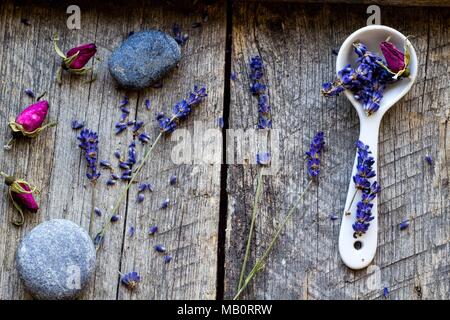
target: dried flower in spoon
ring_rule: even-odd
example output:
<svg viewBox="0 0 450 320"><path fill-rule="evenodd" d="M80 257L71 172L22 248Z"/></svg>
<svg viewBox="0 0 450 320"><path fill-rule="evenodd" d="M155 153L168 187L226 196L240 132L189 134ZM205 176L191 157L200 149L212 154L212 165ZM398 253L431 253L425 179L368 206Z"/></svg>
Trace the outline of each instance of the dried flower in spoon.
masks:
<svg viewBox="0 0 450 320"><path fill-rule="evenodd" d="M50 123L43 125L47 115L49 106L48 101L42 100L31 105L24 109L16 118L10 120L9 125L12 131L13 137L8 143L5 147L5 149L10 149L10 144L15 136L24 136L30 138L34 138L38 136L45 128L50 127L56 125L55 123Z"/></svg>
<svg viewBox="0 0 450 320"><path fill-rule="evenodd" d="M71 49L65 55L58 46L57 41L59 40L56 36L54 39L54 47L56 52L62 59L61 67L58 71L57 78L58 83L61 83L61 69L65 70L71 73L79 75L84 75L91 69L85 67L91 58L96 54L97 50L95 43L91 43L80 45Z"/></svg>
<svg viewBox="0 0 450 320"><path fill-rule="evenodd" d="M328 97L335 96L347 89L352 92L356 100L360 101L366 114L369 116L376 112L380 107L380 103L383 97L383 93L387 85L396 82L399 78L408 76L409 53L408 48L410 43L407 38L405 41L405 52L403 53L387 40L381 43L380 47L386 62L379 56L368 50L367 46L360 42L353 43L354 50L357 56L355 60L355 67L349 64L339 71L337 79L333 82L327 82L322 85L322 94Z"/></svg>
<svg viewBox="0 0 450 320"><path fill-rule="evenodd" d="M3 172L0 172L1 176L5 177L5 183L9 188L9 196L15 207L20 213L20 219L12 223L18 225L22 225L24 221L24 217L23 210L26 210L30 212L34 213L38 211L39 207L34 198L32 193L37 193L38 191L36 187L31 185L24 180L20 179L10 176Z"/></svg>
<svg viewBox="0 0 450 320"><path fill-rule="evenodd" d="M404 49L404 53L399 50L396 46L387 39L380 44L380 48L386 61L386 65L382 63L380 63L384 68L394 75L393 78L396 79L401 76L406 77L410 74L408 68L410 58L409 49L408 49L410 44L409 40L405 38Z"/></svg>

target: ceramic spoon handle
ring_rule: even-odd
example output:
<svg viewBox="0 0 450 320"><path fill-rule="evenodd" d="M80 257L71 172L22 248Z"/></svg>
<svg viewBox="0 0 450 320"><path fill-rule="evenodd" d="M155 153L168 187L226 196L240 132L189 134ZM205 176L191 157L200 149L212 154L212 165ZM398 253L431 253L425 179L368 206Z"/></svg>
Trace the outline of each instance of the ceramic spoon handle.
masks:
<svg viewBox="0 0 450 320"><path fill-rule="evenodd" d="M339 242L339 252L344 263L351 269L361 269L369 265L373 259L377 248L378 211L377 206L377 196L373 201L372 215L374 218L370 223L368 231L360 237L356 238L354 236L353 224L356 220L356 206L361 197L361 191L356 191L355 185L353 181L353 177L356 172L357 155L356 155L346 201L340 229ZM378 175L377 164L378 138L379 128L381 117L366 117L359 122L361 123L359 140L368 146L375 160L373 167ZM377 177L373 177L370 182L377 180Z"/></svg>

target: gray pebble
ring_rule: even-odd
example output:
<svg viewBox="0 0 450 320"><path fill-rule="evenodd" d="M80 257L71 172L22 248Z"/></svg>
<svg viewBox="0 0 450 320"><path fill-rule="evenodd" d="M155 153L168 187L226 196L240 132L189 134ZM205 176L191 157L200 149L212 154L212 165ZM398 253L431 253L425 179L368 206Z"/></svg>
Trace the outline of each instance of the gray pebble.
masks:
<svg viewBox="0 0 450 320"><path fill-rule="evenodd" d="M125 40L120 47L115 50L110 57L108 65L111 74L122 88L129 89L138 90L146 88L156 82L168 72L175 67L180 60L181 56L180 48L174 39L164 32L157 30L148 30L134 33Z"/></svg>
<svg viewBox="0 0 450 320"><path fill-rule="evenodd" d="M16 254L16 262L19 275L29 293L37 299L75 299L87 285L93 273L95 267L96 251L92 241L87 232L76 224L68 220L60 219L54 219L40 224L30 231L22 240Z"/></svg>

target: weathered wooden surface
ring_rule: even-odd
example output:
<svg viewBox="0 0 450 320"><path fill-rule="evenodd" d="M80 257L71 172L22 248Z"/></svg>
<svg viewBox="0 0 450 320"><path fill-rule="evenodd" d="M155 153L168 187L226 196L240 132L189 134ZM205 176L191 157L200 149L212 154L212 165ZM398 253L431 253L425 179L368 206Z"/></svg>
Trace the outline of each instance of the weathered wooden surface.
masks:
<svg viewBox="0 0 450 320"><path fill-rule="evenodd" d="M112 154L118 147L124 152L132 137L130 132L115 136L114 125L120 115L118 105L125 93L130 97L131 118L144 120L153 138L158 132L153 121L155 111L167 111L197 83L208 86L209 97L183 126L195 142L201 139L194 134L194 119L208 128L217 128L216 121L223 114L224 96L231 95L228 124L233 129L254 129L257 117L256 100L248 93L247 64L251 56L260 54L265 61L275 129L281 129L280 173L264 178L263 208L258 218L250 266L267 246L287 207L306 180L302 156L315 132L324 129L328 145L320 182L307 195L304 207L297 213L277 244L265 270L245 292L244 298L340 299L380 299L382 286L389 286L392 298L450 298L449 269L450 214L449 193L449 107L450 10L438 8L382 8L382 22L415 37L413 41L420 60L419 77L411 92L385 116L381 130L379 179L384 188L380 198L379 250L373 263L366 271L349 271L340 260L337 248L339 222L329 222L328 214L342 212L354 155L353 143L358 133L358 116L344 97L326 100L319 95L320 84L334 74L334 58L330 49L338 46L348 34L366 23L365 6L237 3L233 9L231 70L237 73L237 81L230 81L230 92L226 92L226 13L224 1L207 6L208 19L200 29L191 29L191 22L201 21L203 9L188 11L174 8L165 2L127 1L125 5L81 2L82 30L69 31L66 26L66 3L5 1L0 4L0 111L3 118L13 116L32 101L22 91L30 86L37 94L45 90L51 105L49 119L58 122L58 127L47 130L36 140L17 142L11 151L0 150L1 169L25 178L42 189L40 214L29 216L23 228L15 228L9 223L15 214L3 185L0 209L0 299L28 299L14 267L15 250L21 238L39 222L52 218L65 218L75 221L95 235L106 217L92 217L92 211L95 206L107 211L113 204L124 184L108 189L104 184L107 172L95 187L85 179L85 163L70 125L72 119L83 120L100 135L100 158L114 160ZM200 164L177 164L171 153L176 142L166 138L155 150L154 155L141 174L141 180L154 183L156 191L147 194L143 204L137 204L134 185L120 209L121 220L113 225L98 256L96 274L82 299L214 299L224 289L224 298L233 297L242 260L255 188L256 167L252 165L229 165L227 186L221 185L220 166ZM117 90L105 66L110 53L132 31L148 28L159 28L169 32L175 21L191 36L182 50L184 56L179 67L164 78L164 88L135 93ZM92 61L98 81L85 83L86 78L65 75L61 88L54 81L58 60L49 38L58 33L62 49L91 40L97 43L101 60ZM118 283L118 272L139 271L144 280L133 294ZM226 243L218 244L218 235L226 230L224 225L219 231L219 197L225 186L228 197ZM155 243L163 243L175 258L167 266L152 248ZM0 129L3 145L9 137L7 122L2 118ZM151 223L159 224L160 234L152 238L146 234ZM399 231L398 224L408 216L412 221L408 231ZM423 160L426 153L433 156L436 165L430 169ZM166 197L175 202L166 210L157 209ZM180 178L177 186L169 186L168 179L174 173ZM223 245L226 250L225 261L222 265L217 249ZM146 111L143 104L146 98L152 99L152 111ZM20 18L29 18L31 26L21 25ZM128 237L130 226L136 227L135 237Z"/></svg>
<svg viewBox="0 0 450 320"><path fill-rule="evenodd" d="M3 184L0 220L0 299L16 299L29 298L24 292L14 267L15 250L21 238L38 223L50 218L65 218L75 221L95 236L106 217L92 217L92 209L97 206L105 212L111 207L125 185L121 183L112 189L104 185L108 175L106 170L97 185L92 186L85 177L85 160L77 146L76 133L70 127L71 119L85 120L88 127L99 132L100 144L100 159L108 159L114 163L113 153L119 146L123 154L132 139L131 131L115 136L114 124L120 117L119 104L125 94L129 96L132 113L130 117L145 120L147 131L155 138L158 131L154 121L154 112L159 111L170 112L173 105L185 96L196 84L208 86L208 99L195 112L195 119L214 126L214 122L222 114L225 53L225 12L223 3L207 7L208 22L198 29L191 29L191 23L202 20L203 11L187 13L157 2L145 7L141 1L128 2L128 6L81 4L82 29L78 31L69 31L66 26L66 5L42 5L2 3L0 8L1 112L7 117L16 115L23 106L32 102L22 91L30 86L37 92L47 91L51 107L49 118L59 123L57 127L46 131L37 140L18 142L10 152L0 151L2 170L25 178L39 186L43 191L40 199L41 211L34 216L29 216L23 228L14 228L9 221L15 214ZM82 299L164 299L168 298L213 299L216 291L217 245L220 181L220 171L211 166L174 165L170 157L174 143L167 137L155 150L153 159L142 172L143 179L155 185L154 194L147 194L144 203L136 204L137 189L132 187L127 201L122 204L119 213L122 219L112 226L98 255L95 277ZM164 87L136 93L117 90L107 69L107 60L111 53L131 31L149 28L157 28L171 33L172 23L178 23L191 38L182 49L183 59L178 68L164 79ZM91 41L96 42L101 60L92 62L98 80L89 84L83 83L86 79L64 75L62 87L55 84L54 77L58 63L50 37L55 33L59 34L61 47L67 50L70 46ZM133 294L118 285L119 273L137 270L142 274L142 285ZM163 243L174 257L170 264L165 265L161 257L152 249L155 243ZM2 144L10 137L7 122L3 118L1 124ZM161 233L152 239L147 233L151 223L158 223ZM157 209L167 196L176 203L165 210ZM178 187L168 186L168 178L175 173L179 179ZM128 238L127 231L132 224L137 228L134 238ZM152 110L148 111L143 107L146 97L152 100ZM193 132L193 118L182 125ZM31 26L25 26L19 21L22 17L30 19ZM142 147L138 142L138 154L142 155Z"/></svg>
<svg viewBox="0 0 450 320"><path fill-rule="evenodd" d="M379 246L375 259L369 268L354 273L343 265L338 254L339 219L333 222L328 218L331 213L342 214L354 156L354 143L358 136L359 125L356 113L345 97L326 99L320 96L319 89L322 82L329 81L335 71L334 58L330 48L337 48L349 34L366 23L365 6L239 3L234 10L232 68L239 75L231 88L230 123L231 128L254 128L257 120L257 101L249 94L248 63L251 56L260 55L266 64L265 80L273 112L273 128L279 130L281 145L279 174L265 176L262 203L252 247L250 267L267 247L295 194L306 186L304 154L313 135L321 129L325 132L327 148L324 157L320 180L305 197L305 203L285 229L264 270L247 289L243 298L271 299L382 299L383 286L389 287L393 299L450 298L450 264L449 139L448 123L450 110L449 95L450 9L416 9L382 8L382 22L414 37L413 42L420 60L419 77L411 92L386 114L381 128L378 179L383 187L379 202ZM228 178L228 216L225 273L225 298L232 298L236 290L250 219L257 169L253 167L230 166ZM412 219L408 231L400 231L398 225L405 218ZM429 153L435 160L434 168L430 168L423 159Z"/></svg>
<svg viewBox="0 0 450 320"><path fill-rule="evenodd" d="M307 3L316 3L345 4L360 4L386 6L440 6L438 7L446 6L450 6L450 0L407 0L409 1L401 0L249 0L252 1L256 1L279 2L288 2Z"/></svg>

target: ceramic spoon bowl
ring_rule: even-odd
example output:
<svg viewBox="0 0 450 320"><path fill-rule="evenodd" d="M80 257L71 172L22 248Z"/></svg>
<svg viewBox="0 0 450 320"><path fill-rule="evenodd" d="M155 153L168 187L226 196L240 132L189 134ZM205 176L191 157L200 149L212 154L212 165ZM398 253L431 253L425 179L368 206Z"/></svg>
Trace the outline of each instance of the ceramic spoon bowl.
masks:
<svg viewBox="0 0 450 320"><path fill-rule="evenodd" d="M377 198L373 200L372 216L374 217L367 232L360 237L355 238L352 226L356 219L356 204L358 200L359 193L352 203L352 199L356 190L351 177L345 207L350 214L343 213L339 238L339 250L342 260L351 269L361 269L369 265L373 259L377 248L378 219ZM374 167L378 176L377 164L378 140L379 129L382 117L387 111L409 91L417 75L417 56L413 47L409 44L410 58L409 68L410 74L408 78L402 78L398 81L388 85L384 91L379 110L367 117L360 102L356 100L351 92L346 89L345 94L357 111L360 122L360 131L359 140L369 146L375 161ZM389 27L378 25L363 27L356 31L347 38L342 45L337 56L336 66L337 72L349 64L355 66L356 55L354 51L353 43L358 41L366 45L369 50L382 57L378 44L387 39L402 51L406 37L398 31ZM352 176L356 173L356 156ZM377 180L376 176L371 180Z"/></svg>

